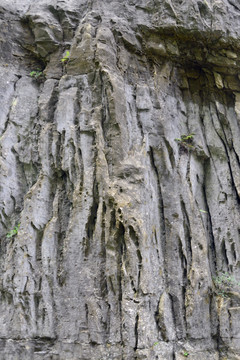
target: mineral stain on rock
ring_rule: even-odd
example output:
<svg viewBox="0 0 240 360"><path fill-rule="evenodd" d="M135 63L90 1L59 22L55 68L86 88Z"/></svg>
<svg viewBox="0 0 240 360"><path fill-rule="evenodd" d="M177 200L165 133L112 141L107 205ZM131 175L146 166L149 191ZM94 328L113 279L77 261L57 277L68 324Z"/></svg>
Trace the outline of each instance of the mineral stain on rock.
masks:
<svg viewBox="0 0 240 360"><path fill-rule="evenodd" d="M240 358L240 247L239 243L240 171L240 10L237 0L178 1L158 0L89 1L85 0L2 0L0 7L0 185L0 360L127 360L138 359L179 360L187 358L193 360L236 360Z"/></svg>

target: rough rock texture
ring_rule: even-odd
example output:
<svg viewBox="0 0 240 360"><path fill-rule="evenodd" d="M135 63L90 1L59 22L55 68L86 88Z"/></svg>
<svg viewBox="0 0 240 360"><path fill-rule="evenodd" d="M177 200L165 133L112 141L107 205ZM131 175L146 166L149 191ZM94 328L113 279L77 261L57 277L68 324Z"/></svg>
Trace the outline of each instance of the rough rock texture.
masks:
<svg viewBox="0 0 240 360"><path fill-rule="evenodd" d="M0 265L0 360L99 360L142 359L179 360L187 358L193 360L240 360L240 245L239 241L240 171L240 8L238 0L0 0L0 234L1 242ZM20 223L19 230L11 231Z"/></svg>

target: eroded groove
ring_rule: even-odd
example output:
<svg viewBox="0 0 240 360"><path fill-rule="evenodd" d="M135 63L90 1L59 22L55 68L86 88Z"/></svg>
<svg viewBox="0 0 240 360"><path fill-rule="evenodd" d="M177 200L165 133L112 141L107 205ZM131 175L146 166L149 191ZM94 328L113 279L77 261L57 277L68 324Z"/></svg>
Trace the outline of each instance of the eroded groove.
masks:
<svg viewBox="0 0 240 360"><path fill-rule="evenodd" d="M217 256L215 242L213 231L213 226L212 222L210 209L208 203L207 195L206 191L207 177L207 167L205 163L204 174L204 179L202 189L203 193L204 201L205 202L208 216L207 217L207 229L209 240L209 256L210 262L209 260L212 275L216 276L215 275L217 270Z"/></svg>
<svg viewBox="0 0 240 360"><path fill-rule="evenodd" d="M236 263L237 257L236 248L235 243L232 243L231 246L231 252L235 263Z"/></svg>
<svg viewBox="0 0 240 360"><path fill-rule="evenodd" d="M188 272L190 268L190 264L188 264L188 262L185 256L183 251L183 247L182 242L180 238L178 238L178 248L179 258L181 262L182 278L182 284L180 292L181 294L182 299L182 303L185 304L186 292L187 287L188 283ZM186 310L184 306L183 307L183 318L185 326L185 328L187 324L186 319Z"/></svg>
<svg viewBox="0 0 240 360"><path fill-rule="evenodd" d="M181 339L178 334L179 331L178 326L178 318L177 320L178 314L178 305L180 305L180 304L176 296L172 294L169 294L169 296L171 308L173 319L174 327L176 331L177 337L179 339Z"/></svg>
<svg viewBox="0 0 240 360"><path fill-rule="evenodd" d="M41 231L40 229L40 231L35 228L36 234L36 262L38 262L41 267L42 263L42 243L43 235L44 231L43 230ZM34 226L33 223L32 226Z"/></svg>
<svg viewBox="0 0 240 360"><path fill-rule="evenodd" d="M88 257L90 250L90 242L93 238L94 230L95 232L95 227L97 219L97 215L99 204L99 200L98 185L95 178L93 185L93 189L92 202L91 208L89 212L89 215L88 220L85 227L86 229L86 233L85 252L85 257Z"/></svg>
<svg viewBox="0 0 240 360"><path fill-rule="evenodd" d="M240 11L240 7L236 2L235 0L228 0L229 4L230 4L234 7L236 11Z"/></svg>
<svg viewBox="0 0 240 360"><path fill-rule="evenodd" d="M150 157L151 165L153 169L156 176L157 181L158 185L158 190L159 200L158 198L159 203L159 207L160 219L159 218L161 236L160 237L161 241L161 245L164 258L165 259L166 259L166 255L165 257L166 251L166 230L165 225L164 206L162 192L161 188L160 179L159 173L157 167L155 163L154 156L154 151L152 147L150 147L150 153L149 151ZM164 268L166 268L165 265Z"/></svg>
<svg viewBox="0 0 240 360"><path fill-rule="evenodd" d="M165 142L168 153L169 158L171 165L172 169L174 169L176 167L174 153L172 148L169 142L166 138L164 138L164 142Z"/></svg>
<svg viewBox="0 0 240 360"><path fill-rule="evenodd" d="M120 328L121 342L123 346L123 336L122 334L123 330L123 315L122 302L124 287L123 289L124 283L123 274L122 270L123 262L125 257L126 249L125 238L124 240L125 229L122 223L120 222L119 222L115 237L116 248L117 252L117 270L118 290L119 314L120 320Z"/></svg>
<svg viewBox="0 0 240 360"><path fill-rule="evenodd" d="M107 135L107 127L110 120L110 115L109 102L108 95L105 88L104 77L104 73L100 71L99 70L99 74L101 89L102 102L101 113L101 124L103 132L103 135L106 146L108 146Z"/></svg>
<svg viewBox="0 0 240 360"><path fill-rule="evenodd" d="M100 279L100 290L102 299L106 299L107 298L108 290L107 280L106 261L106 224L106 220L105 218L107 209L106 206L105 202L103 202L102 207L102 215L101 238L101 247L100 254L101 260ZM109 333L109 322L107 328ZM109 321L109 317L108 315L108 319Z"/></svg>
<svg viewBox="0 0 240 360"><path fill-rule="evenodd" d="M133 227L130 224L129 229L129 234L131 239L135 245L136 247L136 253L138 260L138 281L137 279L138 288L139 290L140 282L141 273L142 265L142 257L141 252L139 248L139 240L137 235Z"/></svg>
<svg viewBox="0 0 240 360"><path fill-rule="evenodd" d="M225 241L223 238L221 245L221 249L222 259L227 269L229 269L229 261L228 259L226 247Z"/></svg>
<svg viewBox="0 0 240 360"><path fill-rule="evenodd" d="M186 243L187 261L187 268L188 270L191 268L192 258L192 250L191 241L192 241L190 233L190 224L188 215L185 204L183 200L181 200L181 208L183 216L183 222L184 238Z"/></svg>
<svg viewBox="0 0 240 360"><path fill-rule="evenodd" d="M138 347L138 328L139 314L137 314L135 320L135 342L134 351L136 351Z"/></svg>

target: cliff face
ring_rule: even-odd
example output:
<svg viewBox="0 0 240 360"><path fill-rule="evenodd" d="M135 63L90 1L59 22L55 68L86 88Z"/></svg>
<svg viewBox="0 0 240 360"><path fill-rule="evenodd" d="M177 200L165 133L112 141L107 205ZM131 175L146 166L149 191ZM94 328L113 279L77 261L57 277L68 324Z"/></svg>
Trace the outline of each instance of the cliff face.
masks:
<svg viewBox="0 0 240 360"><path fill-rule="evenodd" d="M127 0L121 1L91 0L1 0L0 13L0 224L1 251L0 256L0 359L9 360L143 359L178 360L188 358L192 360L240 359L240 246L239 242L240 168L240 6L238 0Z"/></svg>

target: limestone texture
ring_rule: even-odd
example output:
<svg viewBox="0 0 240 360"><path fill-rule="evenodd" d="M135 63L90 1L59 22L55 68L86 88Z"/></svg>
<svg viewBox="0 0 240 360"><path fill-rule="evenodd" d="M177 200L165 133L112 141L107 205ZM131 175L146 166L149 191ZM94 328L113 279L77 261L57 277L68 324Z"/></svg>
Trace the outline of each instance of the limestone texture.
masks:
<svg viewBox="0 0 240 360"><path fill-rule="evenodd" d="M238 0L0 0L0 349L0 360L184 360L240 360L240 30L240 6Z"/></svg>

